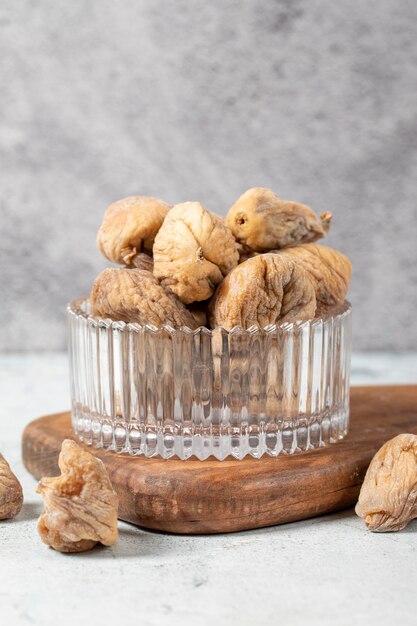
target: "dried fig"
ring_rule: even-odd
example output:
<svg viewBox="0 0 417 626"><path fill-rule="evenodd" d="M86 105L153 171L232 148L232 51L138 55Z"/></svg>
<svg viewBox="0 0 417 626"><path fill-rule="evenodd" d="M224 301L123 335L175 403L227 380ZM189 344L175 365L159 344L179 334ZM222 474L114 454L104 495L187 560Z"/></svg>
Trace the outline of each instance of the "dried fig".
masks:
<svg viewBox="0 0 417 626"><path fill-rule="evenodd" d="M402 530L411 520L417 517L417 435L409 434L401 434L386 442L372 459L366 474L355 510L358 516L364 519L367 526L370 530L377 532L385 532Z"/></svg>
<svg viewBox="0 0 417 626"><path fill-rule="evenodd" d="M188 202L174 206L167 216L155 239L154 250L154 274L161 280L161 284L167 287L179 297L185 304L208 299L213 293L216 286L231 269L237 265L239 256L235 239L221 218L209 212L199 202Z"/></svg>
<svg viewBox="0 0 417 626"><path fill-rule="evenodd" d="M306 244L279 251L279 255L284 258L293 260L300 267L307 271L314 286L317 300L317 315L325 314L327 308L343 303L347 295L351 278L352 268L350 260L341 252L325 246L317 244Z"/></svg>
<svg viewBox="0 0 417 626"><path fill-rule="evenodd" d="M0 453L0 520L10 519L17 515L21 510L23 503L23 493L21 485L17 478L13 473L9 465L3 456Z"/></svg>
<svg viewBox="0 0 417 626"><path fill-rule="evenodd" d="M226 222L238 242L242 245L244 250L263 252L302 243L312 242L325 236L329 229L332 216L330 212L321 213L320 220L315 213L309 206L295 202L282 199L269 189L258 187L247 190L236 202L227 213Z"/></svg>
<svg viewBox="0 0 417 626"><path fill-rule="evenodd" d="M151 324L157 327L167 324L175 328L183 326L187 326L193 329L197 326L194 317L177 297L163 288L152 274L146 270L122 268L107 268L95 279L90 298L92 315L99 317L109 318L117 321L134 322L141 324Z"/></svg>
<svg viewBox="0 0 417 626"><path fill-rule="evenodd" d="M143 196L130 196L114 203L109 206L105 213L103 221L97 235L97 245L99 249L106 258L115 263L130 265L133 257L140 252L152 252L154 239L162 224L164 219L171 207L166 203L156 198Z"/></svg>
<svg viewBox="0 0 417 626"><path fill-rule="evenodd" d="M247 260L231 271L218 287L210 303L210 322L213 327L221 326L228 330L236 326L247 328L254 325L262 327L275 323L302 321L315 317L316 301L314 288L305 270L289 259L282 258L275 254L262 254Z"/></svg>
<svg viewBox="0 0 417 626"><path fill-rule="evenodd" d="M152 273L153 271L153 258L149 255L145 253L139 253L131 258L130 265L131 268L134 268L148 271Z"/></svg>
<svg viewBox="0 0 417 626"><path fill-rule="evenodd" d="M71 440L64 440L59 458L60 477L42 478L36 491L44 497L45 511L39 519L38 530L42 541L56 550L67 553L85 551L91 549L99 542L107 546L114 544L118 536L117 526L118 498L112 486L103 463L98 459Z"/></svg>

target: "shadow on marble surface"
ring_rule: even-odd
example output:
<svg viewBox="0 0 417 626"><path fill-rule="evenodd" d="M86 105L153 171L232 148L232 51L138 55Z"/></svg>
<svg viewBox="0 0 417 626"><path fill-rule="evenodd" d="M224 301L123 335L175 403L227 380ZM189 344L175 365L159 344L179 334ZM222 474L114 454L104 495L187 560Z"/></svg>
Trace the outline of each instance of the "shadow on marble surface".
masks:
<svg viewBox="0 0 417 626"><path fill-rule="evenodd" d="M91 550L86 552L71 554L71 558L80 558L94 560L111 558L116 559L144 558L149 557L163 557L170 553L178 553L178 545L170 544L166 539L167 535L164 533L152 533L135 527L128 528L122 527L126 524L123 522L121 527L119 523L119 539L115 545L108 547L99 544Z"/></svg>

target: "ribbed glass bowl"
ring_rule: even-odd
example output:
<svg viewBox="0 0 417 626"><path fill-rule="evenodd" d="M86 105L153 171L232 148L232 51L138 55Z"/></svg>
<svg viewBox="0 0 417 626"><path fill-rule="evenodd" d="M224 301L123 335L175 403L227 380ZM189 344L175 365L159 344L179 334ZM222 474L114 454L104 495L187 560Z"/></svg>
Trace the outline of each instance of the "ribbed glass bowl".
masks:
<svg viewBox="0 0 417 626"><path fill-rule="evenodd" d="M272 456L302 452L339 441L347 433L349 416L349 385L351 330L351 306L346 302L327 317L299 323L244 330L237 328L229 332L220 328L211 331L203 327L193 331L187 328L176 329L166 326L160 329L91 317L88 299L78 299L68 306L70 370L72 403L72 423L75 434L85 443L126 454L186 459L193 455L202 460L212 456L221 460L229 456L241 459L247 455L258 458L265 454Z"/></svg>

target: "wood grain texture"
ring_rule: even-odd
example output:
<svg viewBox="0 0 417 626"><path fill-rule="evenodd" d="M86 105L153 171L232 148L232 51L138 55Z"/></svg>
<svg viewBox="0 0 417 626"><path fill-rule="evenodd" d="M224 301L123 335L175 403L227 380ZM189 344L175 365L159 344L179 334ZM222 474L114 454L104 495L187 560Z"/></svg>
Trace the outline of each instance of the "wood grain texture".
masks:
<svg viewBox="0 0 417 626"><path fill-rule="evenodd" d="M373 455L385 441L400 433L408 432L417 434L417 386L378 387L357 387L351 389L351 423L349 435L340 443L304 454L271 458L216 461L146 459L142 457L129 457L88 447L90 451L104 461L120 500L119 518L146 528L186 534L229 532L278 524L306 518L350 507L355 504L368 465ZM59 474L57 459L63 438L74 438L70 425L70 414L66 412L37 419L29 424L23 434L23 458L26 468L37 478Z"/></svg>

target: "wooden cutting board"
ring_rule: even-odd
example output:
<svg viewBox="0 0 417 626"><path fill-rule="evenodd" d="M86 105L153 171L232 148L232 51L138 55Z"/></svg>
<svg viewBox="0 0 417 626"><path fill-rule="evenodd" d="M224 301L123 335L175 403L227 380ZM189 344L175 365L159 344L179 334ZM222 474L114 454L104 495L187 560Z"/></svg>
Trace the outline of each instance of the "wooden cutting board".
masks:
<svg viewBox="0 0 417 626"><path fill-rule="evenodd" d="M125 456L88 447L90 451L104 461L120 501L119 518L146 528L185 534L230 532L273 525L307 518L353 506L357 500L361 484L372 456L385 441L400 433L417 433L417 386L373 387L355 387L351 389L351 422L349 434L343 441L325 448L294 456L263 457L259 460L249 458L242 460L167 460ZM70 414L66 412L40 418L30 423L23 433L23 458L26 468L37 478L59 474L57 460L63 438L74 438L70 425Z"/></svg>

